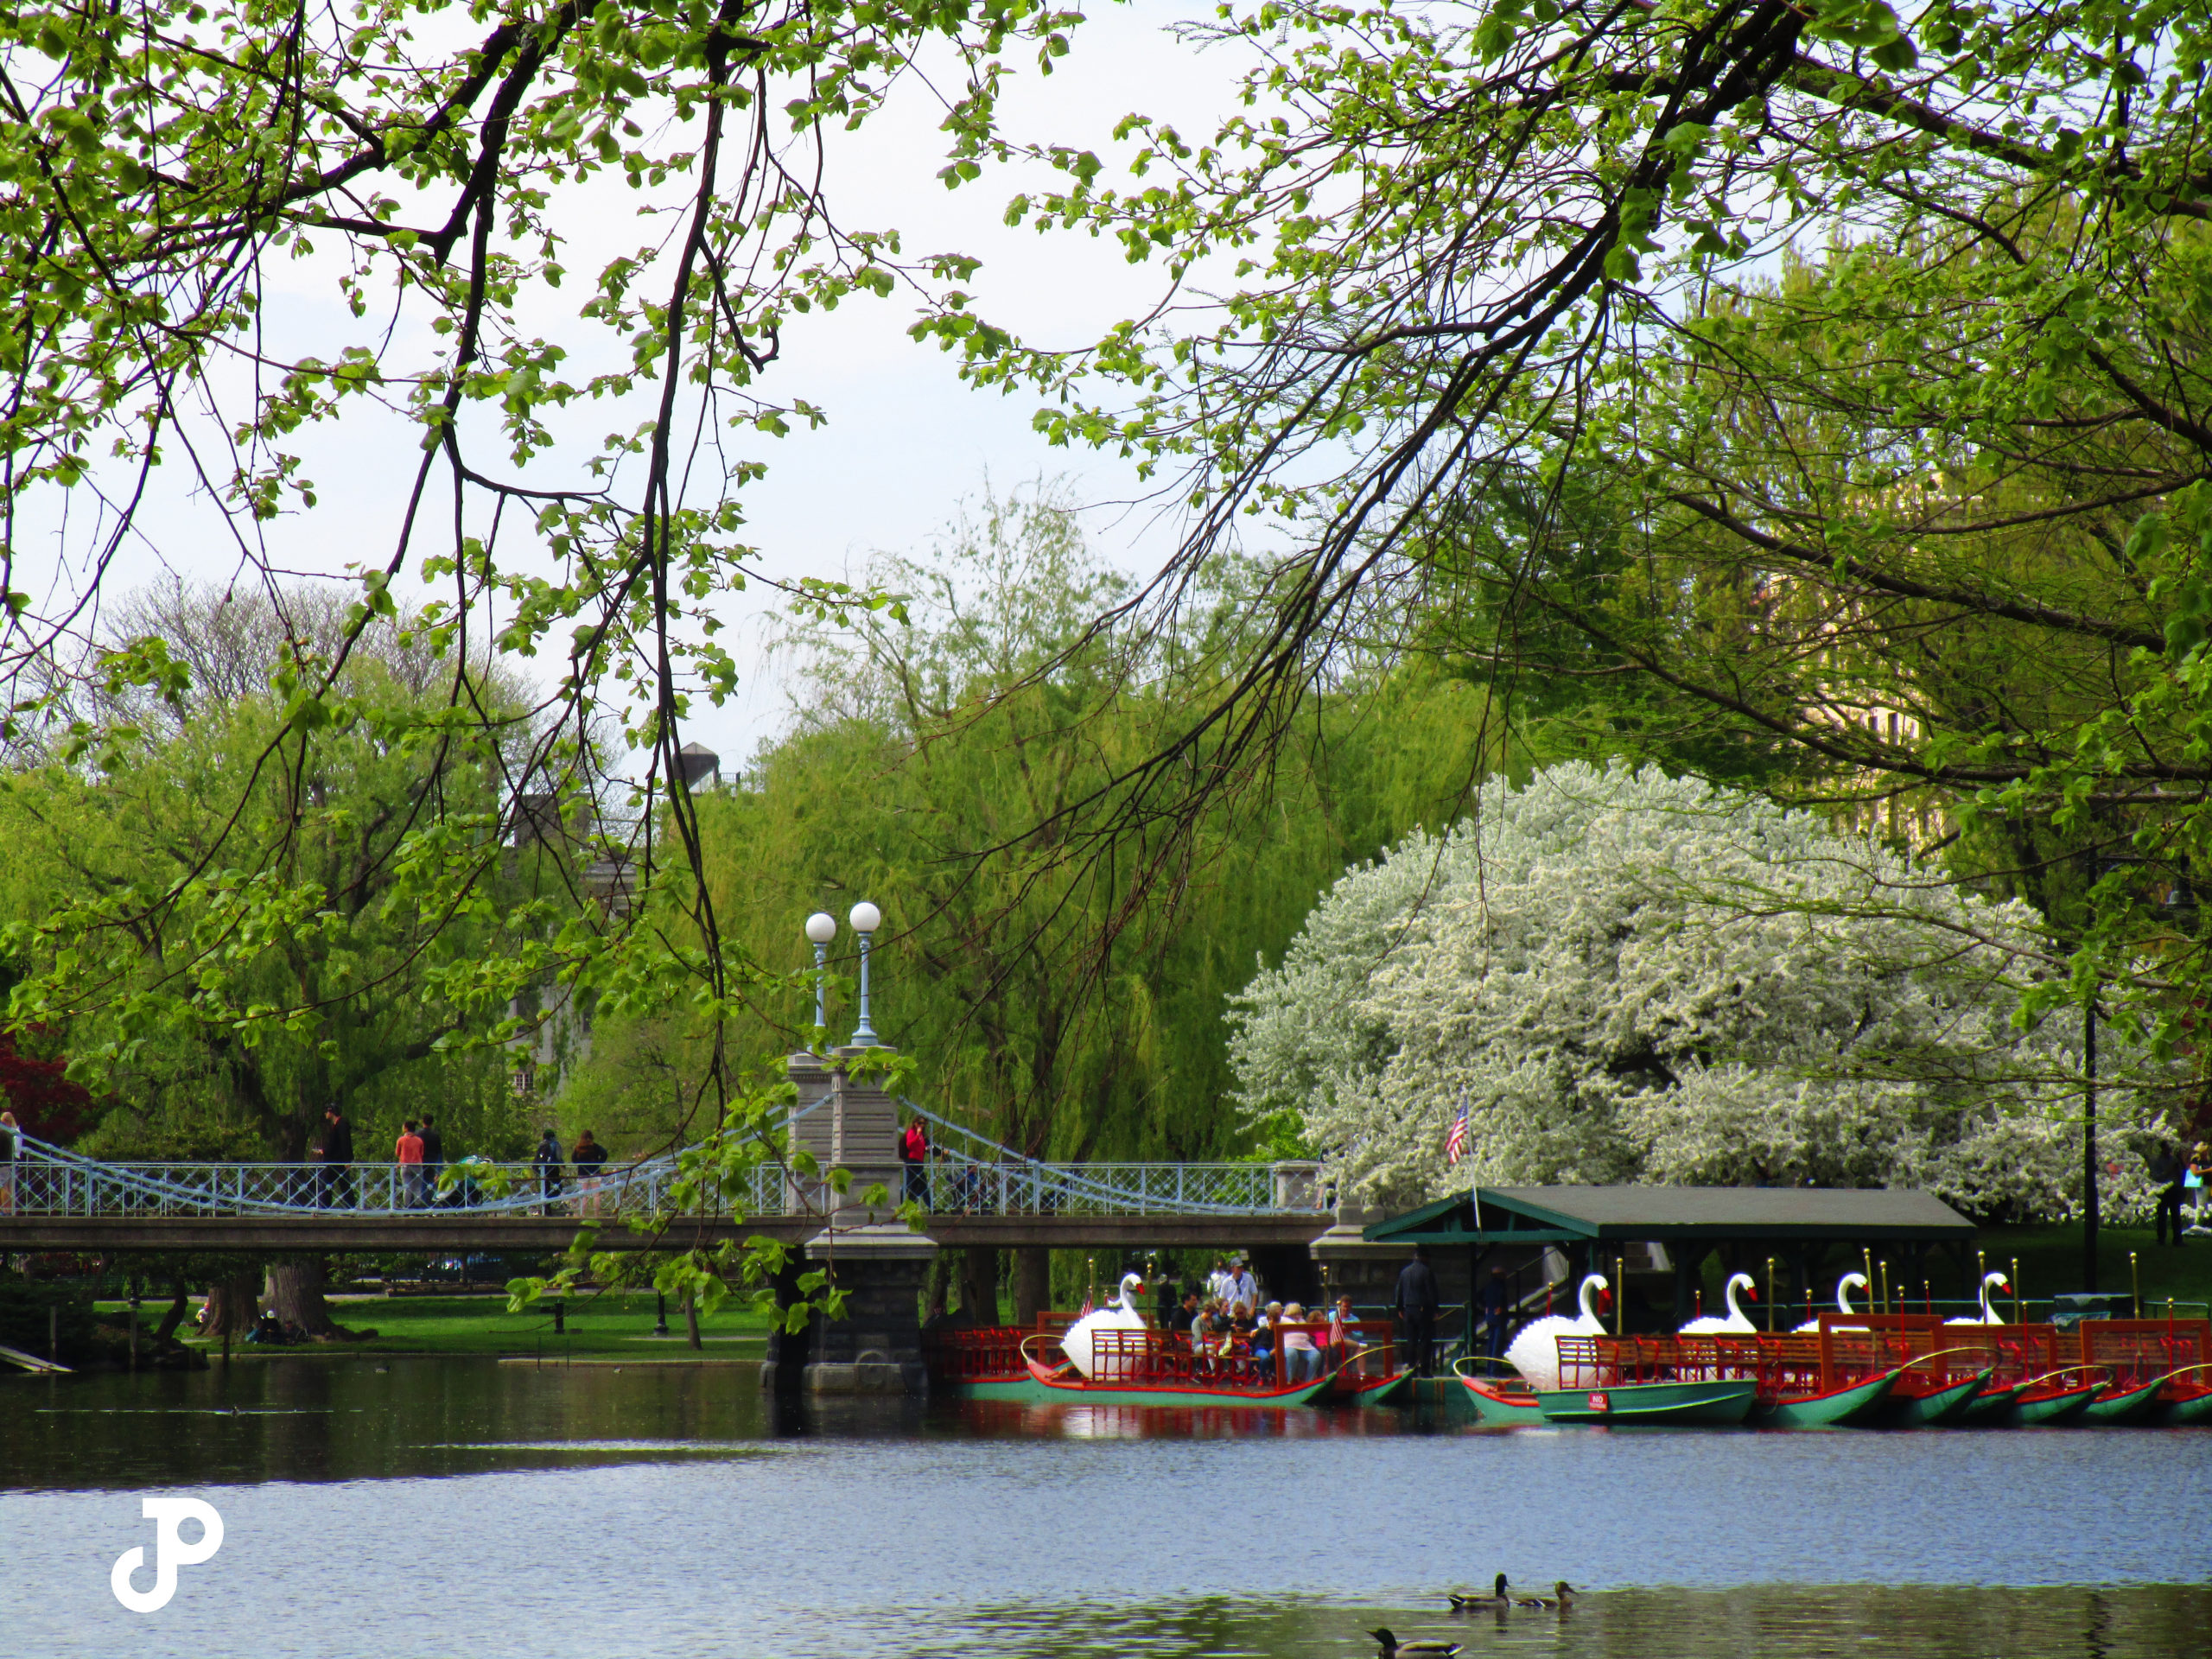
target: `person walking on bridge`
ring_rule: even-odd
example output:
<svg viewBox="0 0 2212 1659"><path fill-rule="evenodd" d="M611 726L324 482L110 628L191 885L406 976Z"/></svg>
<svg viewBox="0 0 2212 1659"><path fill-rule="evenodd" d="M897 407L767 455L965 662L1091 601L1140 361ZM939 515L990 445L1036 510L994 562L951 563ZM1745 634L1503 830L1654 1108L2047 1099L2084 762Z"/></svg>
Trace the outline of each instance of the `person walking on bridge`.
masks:
<svg viewBox="0 0 2212 1659"><path fill-rule="evenodd" d="M556 1214L555 1207L562 1195L565 1159L554 1128L548 1126L532 1159L541 1182L542 1215Z"/></svg>
<svg viewBox="0 0 2212 1659"><path fill-rule="evenodd" d="M395 1144L395 1160L399 1166L402 1187L401 1205L404 1208L413 1209L423 1207L423 1143L417 1132L416 1120L404 1121L402 1131Z"/></svg>
<svg viewBox="0 0 2212 1659"><path fill-rule="evenodd" d="M596 1142L593 1130L586 1129L581 1132L578 1143L570 1150L569 1160L575 1166L580 1185L580 1208L583 1213L597 1215L601 1207L600 1191L602 1168L610 1157L606 1148Z"/></svg>
<svg viewBox="0 0 2212 1659"><path fill-rule="evenodd" d="M441 1173L445 1162L442 1134L435 1128L433 1118L426 1115L419 1122L417 1132L423 1144L422 1177L426 1204L435 1205L441 1202L438 1190Z"/></svg>
<svg viewBox="0 0 2212 1659"><path fill-rule="evenodd" d="M903 1199L929 1209L931 1202L929 1176L930 1144L923 1120L918 1116L912 1118L899 1136L899 1147L903 1170Z"/></svg>
<svg viewBox="0 0 2212 1659"><path fill-rule="evenodd" d="M0 1111L0 1213L13 1213L16 1204L16 1170L21 1145L20 1125L11 1111Z"/></svg>
<svg viewBox="0 0 2212 1659"><path fill-rule="evenodd" d="M352 1126L335 1101L325 1107L325 1128L314 1151L317 1165L317 1207L353 1208L355 1205L353 1170L354 1150Z"/></svg>
<svg viewBox="0 0 2212 1659"><path fill-rule="evenodd" d="M1416 1247L1414 1257L1402 1271L1395 1287L1395 1308L1404 1332L1407 1357L1416 1377L1427 1377L1433 1372L1434 1326L1440 1300L1436 1276L1429 1263L1426 1245Z"/></svg>

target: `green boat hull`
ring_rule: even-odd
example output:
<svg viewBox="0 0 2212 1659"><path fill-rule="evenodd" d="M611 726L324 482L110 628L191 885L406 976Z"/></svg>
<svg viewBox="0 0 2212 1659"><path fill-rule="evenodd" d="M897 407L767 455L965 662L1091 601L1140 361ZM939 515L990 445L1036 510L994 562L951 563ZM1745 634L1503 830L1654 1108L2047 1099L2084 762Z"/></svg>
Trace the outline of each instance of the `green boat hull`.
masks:
<svg viewBox="0 0 2212 1659"><path fill-rule="evenodd" d="M1755 1403L1756 1383L1747 1380L1630 1384L1605 1389L1541 1391L1537 1396L1543 1421L1556 1424L1731 1426L1744 1423Z"/></svg>
<svg viewBox="0 0 2212 1659"><path fill-rule="evenodd" d="M1952 1421L1959 1426L1975 1427L2006 1426L2011 1421L2012 1410L2020 1391L2024 1384L1998 1388L1986 1388L1974 1395Z"/></svg>
<svg viewBox="0 0 2212 1659"><path fill-rule="evenodd" d="M1028 1392L976 1397L1018 1398L1027 1402L1076 1405L1128 1406L1171 1408L1292 1408L1313 1405L1335 1385L1333 1374L1291 1388L1259 1392L1218 1388L1134 1385L1122 1386L1050 1381L1033 1373L1024 1382Z"/></svg>
<svg viewBox="0 0 2212 1659"><path fill-rule="evenodd" d="M1504 1399L1476 1388L1462 1376L1463 1393L1482 1423L1498 1426L1540 1426L1546 1422L1545 1415L1533 1395Z"/></svg>
<svg viewBox="0 0 2212 1659"><path fill-rule="evenodd" d="M1351 1403L1361 1408L1378 1407L1399 1403L1408 1396L1414 1378L1414 1372L1408 1367L1391 1378L1373 1388L1358 1390L1349 1396Z"/></svg>
<svg viewBox="0 0 2212 1659"><path fill-rule="evenodd" d="M2158 1427L2181 1427L2212 1422L2212 1392L2187 1400L2162 1403L2150 1420Z"/></svg>
<svg viewBox="0 0 2212 1659"><path fill-rule="evenodd" d="M2007 1417L2012 1427L2056 1426L2079 1418L2094 1402L2102 1387L2101 1383L2038 1398L2016 1401Z"/></svg>
<svg viewBox="0 0 2212 1659"><path fill-rule="evenodd" d="M2082 1413L2082 1421L2096 1426L2118 1426L2145 1421L2152 1415L2165 1379L2161 1377L2126 1393L2106 1395L2091 1402Z"/></svg>
<svg viewBox="0 0 2212 1659"><path fill-rule="evenodd" d="M1015 1378L973 1380L942 1385L952 1397L970 1400L1031 1402L1040 1402L1048 1396L1046 1389L1029 1376Z"/></svg>
<svg viewBox="0 0 2212 1659"><path fill-rule="evenodd" d="M1893 1394L1885 1404L1877 1420L1890 1427L1911 1427L1943 1426L1957 1419L1982 1389L1991 1375L1987 1371L1944 1389L1918 1396L1898 1397Z"/></svg>
<svg viewBox="0 0 2212 1659"><path fill-rule="evenodd" d="M1894 1370L1821 1395L1784 1398L1755 1403L1749 1421L1757 1427L1782 1427L1847 1425L1874 1415L1888 1398L1902 1371Z"/></svg>

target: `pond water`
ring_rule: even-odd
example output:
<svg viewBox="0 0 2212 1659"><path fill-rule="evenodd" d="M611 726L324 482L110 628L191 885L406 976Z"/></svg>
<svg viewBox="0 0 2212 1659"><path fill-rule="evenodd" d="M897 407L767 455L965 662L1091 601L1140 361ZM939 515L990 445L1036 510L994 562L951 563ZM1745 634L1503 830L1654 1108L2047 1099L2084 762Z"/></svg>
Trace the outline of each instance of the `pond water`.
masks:
<svg viewBox="0 0 2212 1659"><path fill-rule="evenodd" d="M0 1395L0 1653L31 1656L731 1656L733 1659L901 1659L906 1656L1160 1656L1166 1659L1371 1659L1375 1626L1486 1654L1648 1659L1716 1655L2120 1658L2212 1653L2212 1432L2178 1430L1763 1433L1586 1429L1487 1431L1391 1413L1145 1412L943 1405L779 1417L760 1399L751 1369L541 1368L473 1360L296 1358L235 1364L227 1374L10 1381ZM225 1541L156 1614L127 1612L109 1592L110 1563L154 1536L139 1500L161 1492L206 1497L222 1513ZM1569 1611L1450 1616L1442 1592L1504 1572L1528 1590L1565 1578L1591 1592Z"/></svg>

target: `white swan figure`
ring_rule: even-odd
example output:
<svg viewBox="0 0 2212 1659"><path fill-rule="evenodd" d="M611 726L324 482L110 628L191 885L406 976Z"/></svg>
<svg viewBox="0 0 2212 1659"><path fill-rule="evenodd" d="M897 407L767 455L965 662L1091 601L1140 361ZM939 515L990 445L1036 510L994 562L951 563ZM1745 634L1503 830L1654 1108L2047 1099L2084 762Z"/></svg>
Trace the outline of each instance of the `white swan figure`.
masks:
<svg viewBox="0 0 2212 1659"><path fill-rule="evenodd" d="M1758 1300L1755 1281L1749 1274L1738 1273L1729 1277L1725 1288L1727 1313L1725 1317L1707 1316L1693 1320L1681 1327L1680 1334L1734 1334L1754 1333L1757 1328L1748 1315L1738 1307L1737 1300L1738 1288Z"/></svg>
<svg viewBox="0 0 2212 1659"><path fill-rule="evenodd" d="M1998 1325L2006 1323L1993 1308L1989 1294L1993 1286L2009 1292L2012 1287L2006 1274L1993 1271L1984 1274L1980 1291L1980 1313L1979 1317L1963 1317L1945 1321L1947 1325Z"/></svg>
<svg viewBox="0 0 2212 1659"><path fill-rule="evenodd" d="M1846 1274L1838 1282L1836 1298L1837 1308L1847 1316L1856 1313L1848 1301L1848 1293L1854 1287L1863 1291L1871 1290L1870 1281L1865 1274L1853 1271ZM1797 1333L1818 1332L1819 1319L1814 1318L1794 1328Z"/></svg>
<svg viewBox="0 0 2212 1659"><path fill-rule="evenodd" d="M1604 1335L1605 1327L1592 1300L1596 1291L1610 1289L1609 1281L1603 1274L1591 1274L1583 1279L1579 1294L1580 1318L1572 1319L1552 1314L1532 1322L1516 1335L1506 1351L1505 1358L1535 1389L1548 1390L1559 1389L1559 1360L1556 1341L1560 1336Z"/></svg>
<svg viewBox="0 0 2212 1659"><path fill-rule="evenodd" d="M1147 1323L1135 1301L1144 1288L1141 1275L1128 1273L1122 1279L1118 1300L1084 1316L1071 1325L1061 1339L1060 1346L1070 1362L1086 1379L1095 1376L1096 1338L1100 1332L1111 1330L1143 1330Z"/></svg>

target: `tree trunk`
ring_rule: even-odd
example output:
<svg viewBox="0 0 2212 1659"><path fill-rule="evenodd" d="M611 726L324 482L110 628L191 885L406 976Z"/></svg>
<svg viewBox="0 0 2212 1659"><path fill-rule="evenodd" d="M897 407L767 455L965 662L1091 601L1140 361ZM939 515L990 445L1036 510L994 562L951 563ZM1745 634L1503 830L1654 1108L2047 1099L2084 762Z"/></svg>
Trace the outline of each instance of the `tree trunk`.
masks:
<svg viewBox="0 0 2212 1659"><path fill-rule="evenodd" d="M252 1331L258 1314L260 1286L257 1274L248 1271L213 1283L209 1290L206 1331L210 1336L243 1336Z"/></svg>
<svg viewBox="0 0 2212 1659"><path fill-rule="evenodd" d="M1039 1313L1049 1307L1051 1263L1048 1246L1017 1246L1014 1251L1013 1281L1014 1317L1018 1325L1033 1329Z"/></svg>
<svg viewBox="0 0 2212 1659"><path fill-rule="evenodd" d="M176 1330L183 1321L188 1311L188 1292L185 1281L181 1276L173 1282L173 1300L169 1307L166 1310L154 1337L154 1345L157 1351L168 1346L174 1341Z"/></svg>
<svg viewBox="0 0 2212 1659"><path fill-rule="evenodd" d="M980 1246L965 1249L962 1265L961 1292L962 1311L969 1321L978 1326L994 1326L999 1324L997 1280L997 1251L995 1247Z"/></svg>
<svg viewBox="0 0 2212 1659"><path fill-rule="evenodd" d="M280 1320L295 1325L311 1338L351 1335L335 1322L324 1296L324 1264L319 1256L270 1263L267 1268L261 1300Z"/></svg>
<svg viewBox="0 0 2212 1659"><path fill-rule="evenodd" d="M700 1325L695 1300L688 1292L683 1297L682 1305L686 1325L688 1346L694 1351L701 1350L702 1345Z"/></svg>

